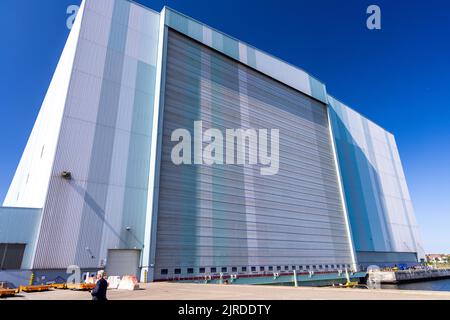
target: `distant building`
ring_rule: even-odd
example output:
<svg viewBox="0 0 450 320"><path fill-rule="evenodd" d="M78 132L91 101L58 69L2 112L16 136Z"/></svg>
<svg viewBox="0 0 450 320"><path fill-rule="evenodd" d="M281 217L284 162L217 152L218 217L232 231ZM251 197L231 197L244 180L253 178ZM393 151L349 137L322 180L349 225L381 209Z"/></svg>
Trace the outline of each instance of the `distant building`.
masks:
<svg viewBox="0 0 450 320"><path fill-rule="evenodd" d="M450 255L442 254L427 254L426 257L427 262L432 263L448 263L450 260Z"/></svg>
<svg viewBox="0 0 450 320"><path fill-rule="evenodd" d="M82 4L0 213L1 269L32 270L50 280L63 274L68 266L75 265L92 272L105 268L109 275L133 274L147 276L149 281L223 274L257 275L268 272L289 272L300 270L334 271L371 265L415 264L424 257L419 231L394 136L328 94L324 84L304 71L255 48L168 8L159 13L126 0L85 0ZM257 165L177 165L170 159L174 144L170 136L178 127L193 132L195 121L203 121L204 129L251 128L279 128L279 173L263 177Z"/></svg>

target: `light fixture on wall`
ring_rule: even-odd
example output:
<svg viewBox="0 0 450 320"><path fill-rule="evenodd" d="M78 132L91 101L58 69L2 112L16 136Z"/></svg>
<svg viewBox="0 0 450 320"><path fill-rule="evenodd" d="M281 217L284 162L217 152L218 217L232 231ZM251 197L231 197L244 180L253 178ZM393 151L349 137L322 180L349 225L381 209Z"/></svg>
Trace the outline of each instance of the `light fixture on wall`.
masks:
<svg viewBox="0 0 450 320"><path fill-rule="evenodd" d="M68 171L64 171L61 173L61 177L66 180L71 180L72 178L72 173Z"/></svg>

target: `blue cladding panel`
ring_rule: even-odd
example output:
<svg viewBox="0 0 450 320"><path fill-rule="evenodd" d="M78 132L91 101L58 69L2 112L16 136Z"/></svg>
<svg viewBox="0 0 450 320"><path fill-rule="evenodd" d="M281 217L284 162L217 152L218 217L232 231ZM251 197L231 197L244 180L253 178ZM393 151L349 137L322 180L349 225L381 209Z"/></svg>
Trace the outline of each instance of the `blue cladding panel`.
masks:
<svg viewBox="0 0 450 320"><path fill-rule="evenodd" d="M320 101L326 103L326 89L324 85L316 79L310 77L307 73L300 69L233 38L225 34L200 23L171 9L166 8L166 25L185 35L202 43L207 46L216 50L230 57L288 85Z"/></svg>
<svg viewBox="0 0 450 320"><path fill-rule="evenodd" d="M310 76L310 80L311 92L312 96L321 101L326 101L326 90L325 85L320 82L315 78Z"/></svg>
<svg viewBox="0 0 450 320"><path fill-rule="evenodd" d="M112 16L113 21L121 24L126 26L128 25L130 9L130 2L128 1L124 1L116 0L114 1L114 5L113 18Z"/></svg>
<svg viewBox="0 0 450 320"><path fill-rule="evenodd" d="M168 11L167 12L167 18L166 16L167 21L166 21L169 26L180 32L185 34L189 34L189 20L187 19L183 16L177 13L170 10Z"/></svg>
<svg viewBox="0 0 450 320"><path fill-rule="evenodd" d="M394 137L384 130L333 98L329 97L330 104L329 108L331 123L333 131L348 211L356 252L417 252L421 255L421 247L417 224L416 224L409 195L403 191L407 189L400 161L394 157L397 152Z"/></svg>
<svg viewBox="0 0 450 320"><path fill-rule="evenodd" d="M125 245L131 247L142 248L144 245L144 238L145 216L147 201L147 193L150 162L151 134L152 128L149 124L153 122L153 108L149 107L153 104L154 98L154 89L156 78L156 71L155 67L139 61L137 66L136 81L136 88L134 100L133 115L131 127L135 133L130 135L126 176L126 187L123 208L123 214L121 239L125 239ZM135 226L133 232L126 231L127 226Z"/></svg>
<svg viewBox="0 0 450 320"><path fill-rule="evenodd" d="M109 46L114 49L122 53L124 52L126 44L128 19L129 19L130 3L125 1L115 1L114 9L113 13L111 30L110 33L110 37Z"/></svg>
<svg viewBox="0 0 450 320"><path fill-rule="evenodd" d="M213 48L219 51L223 51L223 42L224 38L223 34L213 30L212 33L212 48Z"/></svg>
<svg viewBox="0 0 450 320"><path fill-rule="evenodd" d="M256 68L256 53L254 49L249 47L247 49L247 63L250 67L255 68Z"/></svg>
<svg viewBox="0 0 450 320"><path fill-rule="evenodd" d="M223 40L223 52L227 55L237 60L239 60L239 43L235 40L231 38L227 37L224 37Z"/></svg>
<svg viewBox="0 0 450 320"><path fill-rule="evenodd" d="M193 39L198 40L196 41L202 42L203 40L203 29L202 25L194 21L189 21L188 26L189 33Z"/></svg>
<svg viewBox="0 0 450 320"><path fill-rule="evenodd" d="M39 227L42 209L24 208L16 208L0 207L0 243L21 244L26 244L26 246L22 264L22 269L31 269L32 259L37 239L37 235Z"/></svg>

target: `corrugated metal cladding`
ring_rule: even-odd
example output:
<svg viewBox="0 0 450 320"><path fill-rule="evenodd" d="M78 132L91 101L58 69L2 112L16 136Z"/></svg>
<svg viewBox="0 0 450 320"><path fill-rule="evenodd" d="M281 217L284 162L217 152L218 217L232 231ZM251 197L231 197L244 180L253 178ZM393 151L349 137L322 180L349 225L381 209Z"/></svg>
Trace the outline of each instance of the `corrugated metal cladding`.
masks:
<svg viewBox="0 0 450 320"><path fill-rule="evenodd" d="M43 212L43 217L34 264L34 269L64 269L73 264L86 268L98 268L106 263L108 249L143 249L150 160L150 149L156 74L156 61L159 33L159 15L127 1L120 0L110 1L86 0L84 10L79 11L81 26L67 100L64 111L60 135L46 202ZM73 179L69 181L60 177L63 171L70 171Z"/></svg>
<svg viewBox="0 0 450 320"><path fill-rule="evenodd" d="M372 260L377 259L380 264L398 263L398 256L390 253L410 253L410 263L418 262L411 258L417 254L418 258L423 258L424 253L414 212L395 139L391 134L330 96L330 116L334 134L346 199L354 243L358 258L361 263L366 260L368 252L372 252Z"/></svg>
<svg viewBox="0 0 450 320"><path fill-rule="evenodd" d="M32 131L3 204L3 206L10 207L35 208L42 208L45 203L48 185L50 180L52 166L56 151L57 143L69 85L73 63L73 59L77 44L80 27L80 23L76 22L73 27L55 71L52 80L48 89ZM82 13L83 8L79 9Z"/></svg>
<svg viewBox="0 0 450 320"><path fill-rule="evenodd" d="M416 252L375 252L373 251L369 252L361 251L357 251L358 263L363 269L365 269L370 266L376 265L381 267L387 264L392 265L396 264L398 265L402 264L411 265L416 265L418 260L419 260Z"/></svg>
<svg viewBox="0 0 450 320"><path fill-rule="evenodd" d="M170 29L168 37L168 46L163 135L156 251L155 279L163 279L176 275L191 276L195 274L237 270L258 271L282 268L282 270L303 267L335 268L352 263L349 241L339 191L326 110L324 105L268 77ZM224 132L228 128L280 129L280 169L277 175L261 176L260 166L218 165L174 165L171 160L171 151L176 142L171 142L171 133L178 128L188 129L193 135L195 121L203 120L203 129L216 128Z"/></svg>

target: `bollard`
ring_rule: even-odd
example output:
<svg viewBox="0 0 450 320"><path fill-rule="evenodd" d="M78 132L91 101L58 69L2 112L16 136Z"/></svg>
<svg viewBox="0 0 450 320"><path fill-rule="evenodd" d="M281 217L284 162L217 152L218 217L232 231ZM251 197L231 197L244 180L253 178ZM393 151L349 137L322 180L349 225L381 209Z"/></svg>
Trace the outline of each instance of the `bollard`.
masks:
<svg viewBox="0 0 450 320"><path fill-rule="evenodd" d="M34 282L35 275L34 272L32 272L30 278L29 285L32 286Z"/></svg>
<svg viewBox="0 0 450 320"><path fill-rule="evenodd" d="M294 268L294 274L293 272L294 280L294 286L297 287L298 287L298 283L296 270Z"/></svg>

